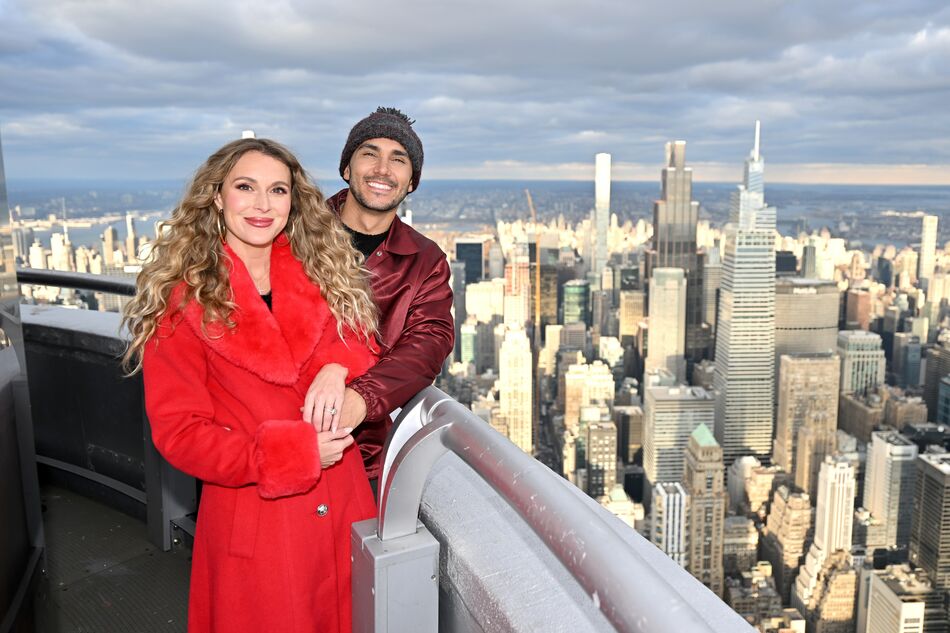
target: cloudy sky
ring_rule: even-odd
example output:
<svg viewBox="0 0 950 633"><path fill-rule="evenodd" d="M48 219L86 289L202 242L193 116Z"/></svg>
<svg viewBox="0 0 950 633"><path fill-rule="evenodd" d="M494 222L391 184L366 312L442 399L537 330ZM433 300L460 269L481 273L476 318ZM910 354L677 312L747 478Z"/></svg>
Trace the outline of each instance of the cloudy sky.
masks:
<svg viewBox="0 0 950 633"><path fill-rule="evenodd" d="M687 157L700 180L735 181L751 144L754 119L760 118L770 181L950 183L950 5L944 0L585 0L405 0L398 2L271 0L163 0L0 0L0 128L8 178L159 179L185 177L212 151L249 128L290 145L319 179L332 177L349 126L380 104L398 106L417 119L416 127L425 144L427 178L592 178L594 153L611 152L616 179L656 180L666 140L687 139Z"/></svg>

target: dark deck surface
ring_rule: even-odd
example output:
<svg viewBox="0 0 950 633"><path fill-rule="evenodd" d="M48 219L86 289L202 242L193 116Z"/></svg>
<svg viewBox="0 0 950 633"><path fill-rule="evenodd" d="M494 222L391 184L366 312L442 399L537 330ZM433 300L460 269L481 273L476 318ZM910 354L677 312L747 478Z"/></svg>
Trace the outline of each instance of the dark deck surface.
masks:
<svg viewBox="0 0 950 633"><path fill-rule="evenodd" d="M187 547L178 546L169 552L163 552L148 542L144 523L90 499L61 488L46 485L42 490L47 551L47 566L39 586L36 601L37 633L111 633L185 632L187 627L187 600L191 553Z"/></svg>

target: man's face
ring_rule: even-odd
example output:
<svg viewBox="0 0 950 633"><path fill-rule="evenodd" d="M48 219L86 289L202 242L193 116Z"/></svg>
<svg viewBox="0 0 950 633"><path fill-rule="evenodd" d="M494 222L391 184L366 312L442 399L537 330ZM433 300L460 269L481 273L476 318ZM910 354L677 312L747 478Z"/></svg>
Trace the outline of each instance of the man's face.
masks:
<svg viewBox="0 0 950 633"><path fill-rule="evenodd" d="M360 205L367 210L382 213L388 212L398 207L412 189L411 184L413 171L409 155L401 144L389 138L374 138L366 141L357 148L344 171L343 178L349 182L350 191Z"/></svg>

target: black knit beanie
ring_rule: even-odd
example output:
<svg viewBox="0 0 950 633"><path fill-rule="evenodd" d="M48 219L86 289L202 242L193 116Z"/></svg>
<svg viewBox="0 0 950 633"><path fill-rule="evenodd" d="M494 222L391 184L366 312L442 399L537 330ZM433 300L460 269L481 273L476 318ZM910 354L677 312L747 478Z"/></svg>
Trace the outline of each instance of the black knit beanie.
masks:
<svg viewBox="0 0 950 633"><path fill-rule="evenodd" d="M377 138L388 138L401 144L408 153L412 167L412 190L417 189L421 174L424 156L422 143L412 128L414 121L396 108L386 107L378 107L376 111L355 124L350 132L342 152L339 169L341 177L349 163L352 155L361 144L370 139Z"/></svg>

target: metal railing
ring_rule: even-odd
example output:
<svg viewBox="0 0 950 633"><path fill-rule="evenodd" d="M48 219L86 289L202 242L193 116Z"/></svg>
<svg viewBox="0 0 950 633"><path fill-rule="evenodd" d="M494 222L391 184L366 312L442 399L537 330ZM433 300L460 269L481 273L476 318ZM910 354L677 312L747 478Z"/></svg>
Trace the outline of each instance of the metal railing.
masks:
<svg viewBox="0 0 950 633"><path fill-rule="evenodd" d="M41 285L93 291L126 296L134 296L136 291L134 279L112 276L38 269L32 269L16 268L17 282L21 284Z"/></svg>
<svg viewBox="0 0 950 633"><path fill-rule="evenodd" d="M167 552L172 546L172 529L174 525L194 537L195 523L191 516L196 510L196 481L175 469L161 457L151 440L151 430L146 416L142 410L143 446L144 492L126 483L84 467L43 455L36 455L37 463L89 480L145 505L147 527L150 540ZM124 296L135 296L135 279L91 274L38 269L17 268L17 281L21 284L41 285L99 292ZM14 343L25 369L25 342L21 331ZM24 320L18 318L16 324L22 328ZM121 335L117 327L114 336L118 340Z"/></svg>
<svg viewBox="0 0 950 633"><path fill-rule="evenodd" d="M418 514L426 480L435 462L448 451L458 456L519 514L583 588L590 600L619 632L628 633L704 632L753 630L742 618L673 561L658 570L655 559L648 561L607 523L605 515L593 512L587 503L569 490L552 471L528 455L454 399L432 386L419 393L398 416L397 426L386 447L380 491L377 536L381 542L395 545L400 539L416 535Z"/></svg>

